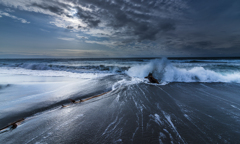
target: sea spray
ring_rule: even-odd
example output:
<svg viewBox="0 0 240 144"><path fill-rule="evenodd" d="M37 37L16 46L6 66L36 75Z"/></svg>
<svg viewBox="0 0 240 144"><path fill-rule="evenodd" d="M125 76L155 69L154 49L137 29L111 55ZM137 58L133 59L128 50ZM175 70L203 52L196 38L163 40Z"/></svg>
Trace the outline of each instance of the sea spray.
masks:
<svg viewBox="0 0 240 144"><path fill-rule="evenodd" d="M149 74L147 73L153 73L153 76L163 83L166 82L233 82L240 83L240 72L228 73L222 73L201 67L195 67L187 69L188 68L178 68L172 65L170 61L165 58L161 58L163 59L159 59L151 60L149 63L145 64L140 64L132 67L128 70L124 72L132 77L139 78L143 78Z"/></svg>
<svg viewBox="0 0 240 144"><path fill-rule="evenodd" d="M168 60L166 57L161 59L96 59L92 60L88 59L65 59L31 59L23 60L25 59L17 60L0 60L0 74L23 75L39 76L56 77L63 77L86 78L97 78L106 76L111 75L121 75L130 76L133 81L135 77L146 83L149 80L144 79L151 71L154 77L161 83L178 82L231 82L240 83L240 64L238 59L234 60L214 60L188 59L180 60L182 59Z"/></svg>
<svg viewBox="0 0 240 144"><path fill-rule="evenodd" d="M161 79L163 75L165 72L165 70L167 66L171 66L170 62L165 58L161 58L163 59L159 59L151 60L149 63L145 64L141 64L131 67L129 70L125 71L125 73L132 77L137 77L142 78L146 77L149 73L153 73L153 76L159 79Z"/></svg>

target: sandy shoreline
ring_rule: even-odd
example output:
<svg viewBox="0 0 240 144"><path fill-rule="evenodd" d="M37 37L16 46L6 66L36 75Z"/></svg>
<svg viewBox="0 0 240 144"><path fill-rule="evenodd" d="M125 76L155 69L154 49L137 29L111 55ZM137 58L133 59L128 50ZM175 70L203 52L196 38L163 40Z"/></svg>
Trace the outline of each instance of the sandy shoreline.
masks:
<svg viewBox="0 0 240 144"><path fill-rule="evenodd" d="M237 90L240 86L237 84L225 84L221 83L211 84L194 83L190 84L184 83L173 83L164 86L160 86L143 84L138 84L122 87L104 95L96 97L82 103L74 104L63 109L59 108L40 113L32 118L25 121L17 128L12 131L1 134L0 140L6 143L16 143L16 139L20 143L34 143L39 142L44 143L162 143L191 143L197 141L201 143L220 143L229 142L231 143L240 142L238 138L239 122L237 118L239 115L239 102Z"/></svg>

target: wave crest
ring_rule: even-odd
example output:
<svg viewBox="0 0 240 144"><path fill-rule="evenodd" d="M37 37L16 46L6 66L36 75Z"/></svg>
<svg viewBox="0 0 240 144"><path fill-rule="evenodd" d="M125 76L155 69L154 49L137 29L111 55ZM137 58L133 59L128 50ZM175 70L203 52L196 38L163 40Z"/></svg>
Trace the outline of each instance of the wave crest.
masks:
<svg viewBox="0 0 240 144"><path fill-rule="evenodd" d="M0 67L20 68L31 70L49 70L60 71L64 71L78 73L121 73L128 69L129 67L124 66L118 67L120 66L110 66L102 64L103 65L95 65L77 66L65 64L58 64L40 63L17 63L15 64L5 64L1 66Z"/></svg>
<svg viewBox="0 0 240 144"><path fill-rule="evenodd" d="M189 69L183 68L178 68L174 66L170 63L170 61L165 58L161 58L163 59L157 59L153 60L146 64L142 65L137 65L130 68L129 70L125 71L125 73L132 77L144 78L144 77L148 75L149 72L152 72L154 77L158 79L159 81L164 82L233 82L240 83L240 73L238 72L227 73L219 72L208 69L206 69L202 67L194 67Z"/></svg>

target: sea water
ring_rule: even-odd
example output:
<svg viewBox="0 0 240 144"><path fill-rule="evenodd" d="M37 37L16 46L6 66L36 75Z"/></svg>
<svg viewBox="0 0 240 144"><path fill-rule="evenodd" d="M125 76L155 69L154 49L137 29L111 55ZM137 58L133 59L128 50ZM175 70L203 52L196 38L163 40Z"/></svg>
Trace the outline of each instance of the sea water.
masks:
<svg viewBox="0 0 240 144"><path fill-rule="evenodd" d="M4 59L0 60L0 128L21 118L27 119L18 128L12 131L1 131L0 140L5 143L118 143L239 143L240 125L240 99L239 94L240 84L240 59L212 58L137 58L131 58L127 59ZM71 104L70 98L76 100L88 98L106 92L110 92L104 95L79 104ZM149 73L153 73L153 76L161 83L157 84L152 84L145 78ZM62 105L71 105L66 108L62 108Z"/></svg>

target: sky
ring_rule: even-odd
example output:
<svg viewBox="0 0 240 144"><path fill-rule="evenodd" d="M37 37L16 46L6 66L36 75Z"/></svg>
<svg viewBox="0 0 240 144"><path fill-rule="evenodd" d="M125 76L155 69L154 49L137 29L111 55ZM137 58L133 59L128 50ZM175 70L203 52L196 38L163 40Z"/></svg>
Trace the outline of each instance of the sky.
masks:
<svg viewBox="0 0 240 144"><path fill-rule="evenodd" d="M130 57L220 57L224 56L229 57L235 57L240 56L240 0L0 0L0 58L87 58Z"/></svg>

